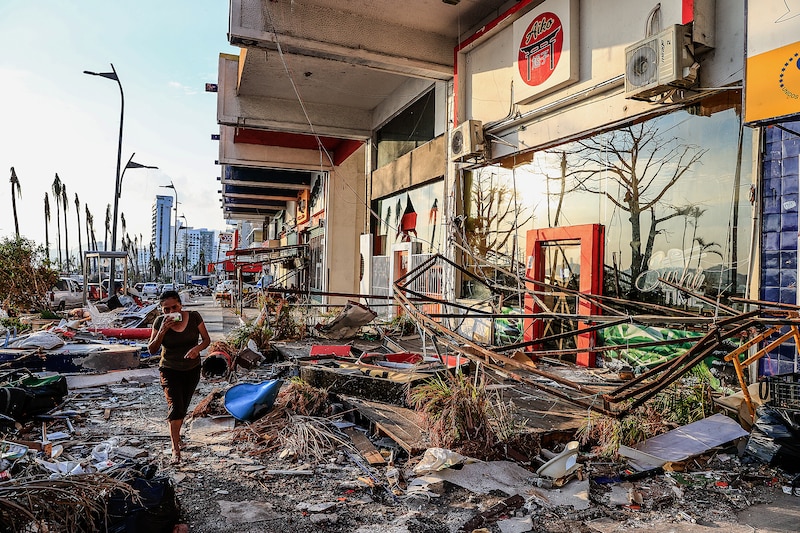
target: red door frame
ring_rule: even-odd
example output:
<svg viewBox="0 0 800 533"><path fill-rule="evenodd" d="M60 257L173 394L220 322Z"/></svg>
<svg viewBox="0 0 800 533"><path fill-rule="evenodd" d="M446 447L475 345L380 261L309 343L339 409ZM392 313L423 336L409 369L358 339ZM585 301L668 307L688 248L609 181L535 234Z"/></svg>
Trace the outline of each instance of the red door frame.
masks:
<svg viewBox="0 0 800 533"><path fill-rule="evenodd" d="M578 240L580 247L580 270L579 291L584 294L602 294L603 280L604 236L604 226L599 224L588 224L565 227L546 228L527 231L526 247L527 257L526 279L544 282L545 266L544 247L549 244L566 241L574 242ZM576 364L591 367L595 366L596 352L591 350L596 344L596 332L580 333L576 340L578 351ZM533 318L524 319L525 341L531 341L542 336L543 323ZM590 315L599 314L599 308L590 302L580 298L577 311L579 315ZM542 311L530 295L525 295L525 313L534 315ZM541 291L541 286L526 280L527 291ZM583 322L578 322L579 331L587 325Z"/></svg>

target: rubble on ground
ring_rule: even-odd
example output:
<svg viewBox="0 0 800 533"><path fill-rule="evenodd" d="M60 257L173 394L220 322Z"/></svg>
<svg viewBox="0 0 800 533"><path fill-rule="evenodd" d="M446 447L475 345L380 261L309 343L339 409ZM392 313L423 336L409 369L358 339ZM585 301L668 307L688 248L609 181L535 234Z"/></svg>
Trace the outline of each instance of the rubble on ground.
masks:
<svg viewBox="0 0 800 533"><path fill-rule="evenodd" d="M395 532L604 532L691 525L699 530L724 527L736 533L736 513L778 498L800 496L796 457L797 427L765 400L750 428L739 425L740 404L713 401L728 394L699 385L693 376L674 380L670 389L620 418L598 415L518 379L519 367L497 372L483 364L429 367L422 382L401 387L401 396L383 383L405 367L378 367L362 354L377 353L386 343L355 339L328 349L314 349L320 340L266 341L261 336L274 323L265 315L261 323L243 330L232 344L215 346L225 368L207 372L196 393L184 432L183 462L172 466L163 395L155 367L106 373L67 376L68 393L48 409L4 425L0 478L0 522L11 531L29 530L38 519L39 530L88 531L104 520L127 519L153 524L168 522L190 526L192 531ZM559 380L590 383L594 387L619 386L618 374L607 369L588 371L561 363L546 371ZM304 379L303 367L338 368L351 379L366 376L373 386L323 388ZM258 395L248 416L232 416L227 393L242 384L260 391L268 383L279 385L268 399ZM30 501L29 494L43 489L73 493L73 501ZM678 416L690 412L701 422L694 426ZM336 366L344 356L355 360L356 367Z"/></svg>

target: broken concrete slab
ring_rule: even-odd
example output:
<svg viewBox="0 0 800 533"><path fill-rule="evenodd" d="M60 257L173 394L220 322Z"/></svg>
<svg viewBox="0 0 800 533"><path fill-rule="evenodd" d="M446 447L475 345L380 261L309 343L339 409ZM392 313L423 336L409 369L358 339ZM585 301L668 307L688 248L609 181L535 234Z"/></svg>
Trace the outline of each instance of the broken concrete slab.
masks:
<svg viewBox="0 0 800 533"><path fill-rule="evenodd" d="M261 501L249 501L235 502L222 500L218 500L221 515L227 518L230 523L237 524L258 522L277 518L272 505L269 503Z"/></svg>
<svg viewBox="0 0 800 533"><path fill-rule="evenodd" d="M339 502L321 502L317 503L299 502L296 507L298 510L302 510L306 511L310 513L323 513L331 509L335 509Z"/></svg>
<svg viewBox="0 0 800 533"><path fill-rule="evenodd" d="M532 482L533 474L517 464L509 461L490 461L466 464L459 470L447 469L426 474L428 478L444 480L479 494L487 494L495 490L500 491L510 496L517 494L524 495L536 485Z"/></svg>
<svg viewBox="0 0 800 533"><path fill-rule="evenodd" d="M514 517L503 520L498 520L496 523L502 533L525 533L531 531L533 528L533 523L531 515L523 517Z"/></svg>
<svg viewBox="0 0 800 533"><path fill-rule="evenodd" d="M197 442L208 445L226 442L230 442L232 436L227 432L235 427L235 419L232 417L219 417L213 418L201 417L201 418L192 418L189 429L189 436L192 442Z"/></svg>
<svg viewBox="0 0 800 533"><path fill-rule="evenodd" d="M591 505L589 491L590 485L588 479L580 480L576 479L557 489L535 489L532 493L536 499L544 503L549 507L572 506L576 511L580 511L589 509Z"/></svg>
<svg viewBox="0 0 800 533"><path fill-rule="evenodd" d="M620 455L634 460L634 468L644 470L654 467L661 466L669 462L681 462L693 456L701 454L713 448L749 434L735 421L723 414L716 414L709 417L646 440L633 447L620 446L619 451Z"/></svg>

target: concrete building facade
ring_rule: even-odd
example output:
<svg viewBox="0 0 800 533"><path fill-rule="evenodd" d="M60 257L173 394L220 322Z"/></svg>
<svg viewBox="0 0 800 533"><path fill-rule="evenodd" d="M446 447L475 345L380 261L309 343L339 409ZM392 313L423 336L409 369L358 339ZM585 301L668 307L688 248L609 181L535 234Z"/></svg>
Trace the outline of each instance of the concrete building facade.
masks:
<svg viewBox="0 0 800 533"><path fill-rule="evenodd" d="M223 207L227 217L261 225L260 249L271 250L279 268L302 268L306 286L323 291L390 295L392 282L431 254L440 253L476 274L502 283L505 271L535 283L543 281L700 312L714 309L703 300L732 297L797 303L797 164L800 64L794 61L800 19L785 15L786 3L771 0L748 12L748 1L676 0L648 3L636 1L542 0L381 3L381 11L370 2L231 0L230 42L243 48L240 56L220 56L218 106ZM427 293L477 306L486 297L468 280L445 265L426 273ZM796 352L782 351L761 362L762 373L799 366ZM472 338L491 342L495 331L473 323ZM507 305L535 313L538 304L530 297ZM594 313L565 302L565 310ZM746 80L746 71L767 74ZM759 95L774 89L768 104Z"/></svg>

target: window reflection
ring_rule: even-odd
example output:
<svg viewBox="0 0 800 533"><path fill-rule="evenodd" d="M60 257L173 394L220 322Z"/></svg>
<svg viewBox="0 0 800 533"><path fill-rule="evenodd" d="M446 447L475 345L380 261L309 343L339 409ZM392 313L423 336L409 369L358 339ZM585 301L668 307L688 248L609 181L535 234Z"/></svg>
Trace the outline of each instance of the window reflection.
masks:
<svg viewBox="0 0 800 533"><path fill-rule="evenodd" d="M471 172L466 184L464 242L488 262L505 266L524 265L526 233L530 229L596 223L605 225L606 294L616 296L645 299L675 306L698 308L701 303L659 279L708 295L744 293L749 262L748 252L752 230L748 192L752 183L752 137L749 129L743 129L741 171L737 173L737 149L741 120L733 107L706 117L680 111L533 154L533 162L511 169L493 165Z"/></svg>

